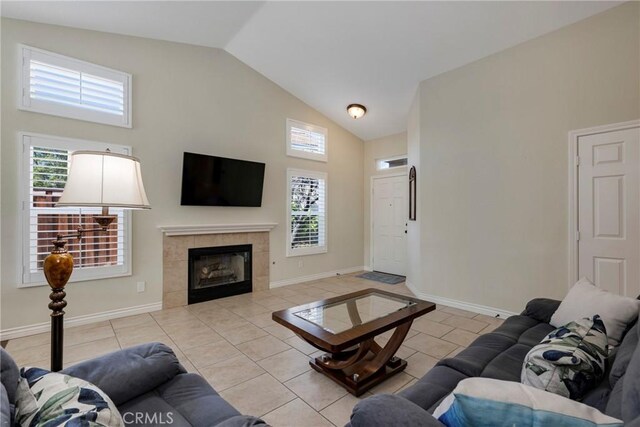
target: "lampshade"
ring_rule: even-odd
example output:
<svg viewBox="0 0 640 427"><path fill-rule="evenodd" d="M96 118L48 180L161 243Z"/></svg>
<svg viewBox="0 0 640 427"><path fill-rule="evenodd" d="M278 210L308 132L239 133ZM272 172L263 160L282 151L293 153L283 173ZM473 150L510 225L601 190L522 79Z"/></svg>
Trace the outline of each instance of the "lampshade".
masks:
<svg viewBox="0 0 640 427"><path fill-rule="evenodd" d="M360 104L350 104L347 108L348 113L352 118L356 119L360 118L366 114L367 110L365 106Z"/></svg>
<svg viewBox="0 0 640 427"><path fill-rule="evenodd" d="M109 152L83 151L74 151L70 157L70 166L64 190L56 206L93 207L116 207L132 209L151 209L145 192L142 179L139 160L134 157Z"/></svg>

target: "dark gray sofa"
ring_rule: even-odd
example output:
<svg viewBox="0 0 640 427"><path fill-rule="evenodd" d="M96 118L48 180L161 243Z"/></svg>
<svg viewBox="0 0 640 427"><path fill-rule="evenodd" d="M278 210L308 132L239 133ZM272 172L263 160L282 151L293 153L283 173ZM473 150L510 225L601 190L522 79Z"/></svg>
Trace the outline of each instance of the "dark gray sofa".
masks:
<svg viewBox="0 0 640 427"><path fill-rule="evenodd" d="M450 393L462 379L473 377L483 377L520 382L520 375L524 358L530 349L537 344L555 328L548 323L561 302L547 299L536 299L531 301L521 315L510 317L493 332L480 336L469 347L452 358L442 360L413 386L396 395L377 395L363 400L354 407L348 427L381 427L390 426L433 427L444 426L430 415L444 397ZM639 345L640 331L637 324L631 327L618 349L614 359L609 361L605 378L600 385L586 395L582 402L598 409L605 414L624 420L625 426L640 427L640 349Z"/></svg>
<svg viewBox="0 0 640 427"><path fill-rule="evenodd" d="M127 426L154 426L164 424L175 426L237 427L244 426L265 425L262 421L256 418L242 415L228 403L199 375L186 372L171 349L162 343L148 343L112 353L65 368L62 372L77 378L81 378L97 386L107 394L118 408ZM1 427L13 425L13 407L20 370L5 349L0 349L0 374L2 385L0 392Z"/></svg>

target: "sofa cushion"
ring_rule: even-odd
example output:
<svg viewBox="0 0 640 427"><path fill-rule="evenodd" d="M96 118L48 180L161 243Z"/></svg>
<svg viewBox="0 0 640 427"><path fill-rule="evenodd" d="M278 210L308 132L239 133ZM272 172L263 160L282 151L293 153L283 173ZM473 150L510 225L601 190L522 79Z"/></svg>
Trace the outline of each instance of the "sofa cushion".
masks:
<svg viewBox="0 0 640 427"><path fill-rule="evenodd" d="M64 424L73 425L86 425L112 427L124 426L123 421L115 405L104 392L92 384L80 379L56 372L51 372L38 368L22 368L20 380L16 396L16 420L19 425L45 425L55 426Z"/></svg>
<svg viewBox="0 0 640 427"><path fill-rule="evenodd" d="M19 373L19 369L12 357L2 348L0 348L0 379L6 390L7 396L10 403L15 403L15 396L20 376Z"/></svg>
<svg viewBox="0 0 640 427"><path fill-rule="evenodd" d="M518 339L518 343L530 347L534 347L540 343L542 339L552 332L555 328L549 324L545 323L540 323L523 332Z"/></svg>
<svg viewBox="0 0 640 427"><path fill-rule="evenodd" d="M380 394L363 400L356 404L353 410L348 427L387 427L391 426L398 427L443 427L443 425L435 419L423 409L405 398L395 395Z"/></svg>
<svg viewBox="0 0 640 427"><path fill-rule="evenodd" d="M9 403L8 397L5 386L0 383L0 426L11 426L13 418L13 405Z"/></svg>
<svg viewBox="0 0 640 427"><path fill-rule="evenodd" d="M118 406L169 381L179 374L186 372L171 349L167 345L156 342L139 345L124 349L76 364L61 371L71 376L84 379L97 386L106 393L113 401Z"/></svg>
<svg viewBox="0 0 640 427"><path fill-rule="evenodd" d="M439 365L433 368L414 385L400 392L399 395L411 401L427 411L434 409L438 402L451 392L454 389L458 382L468 377L460 372L446 366Z"/></svg>
<svg viewBox="0 0 640 427"><path fill-rule="evenodd" d="M471 346L461 351L456 357L444 359L438 365L449 367L463 374L468 377L473 376L480 376L487 365L504 351L489 347L489 348L481 346ZM484 340L489 342L490 345L495 342L492 340ZM511 346L505 347L510 348Z"/></svg>
<svg viewBox="0 0 640 427"><path fill-rule="evenodd" d="M605 413L613 417L617 418L622 419L622 403L624 380L624 376L618 380L616 384L610 392L609 397L606 408Z"/></svg>
<svg viewBox="0 0 640 427"><path fill-rule="evenodd" d="M525 356L530 351L531 347L523 344L518 343L501 353L488 364L483 371L482 377L519 382L522 365Z"/></svg>
<svg viewBox="0 0 640 427"><path fill-rule="evenodd" d="M129 423L133 414L148 414L145 422L140 422L132 425L139 426L152 426L158 424L153 422L153 413L157 414L156 418L163 416L165 420L169 417L174 418L174 425L214 426L232 417L240 415L241 414L215 392L213 388L199 375L188 373L177 375L172 379L153 390L121 405L119 409L125 422ZM144 415L140 420L145 420Z"/></svg>
<svg viewBox="0 0 640 427"><path fill-rule="evenodd" d="M537 298L528 302L525 309L521 314L543 323L550 323L552 316L558 308L561 302L556 300L544 298Z"/></svg>
<svg viewBox="0 0 640 427"><path fill-rule="evenodd" d="M611 388L606 374L604 379L598 386L593 389L588 391L583 397L580 401L583 403L595 408L599 410L600 412L607 413L606 411L607 405L611 395ZM621 418L619 416L615 418ZM612 416L614 415L608 414Z"/></svg>
<svg viewBox="0 0 640 427"><path fill-rule="evenodd" d="M154 427L160 425L166 425L187 426L191 425L188 420L184 417L171 406L161 396L154 392L149 392L119 406L119 410L127 427Z"/></svg>
<svg viewBox="0 0 640 427"><path fill-rule="evenodd" d="M622 417L625 423L640 423L640 347L636 347L630 360L626 372L620 381L624 380L622 387Z"/></svg>
<svg viewBox="0 0 640 427"><path fill-rule="evenodd" d="M607 337L604 324L597 314L591 318L573 321L553 331L526 355L522 369L521 383L573 399L579 399L590 389L595 388L601 381L604 376L605 366L608 350Z"/></svg>
<svg viewBox="0 0 640 427"><path fill-rule="evenodd" d="M586 278L582 278L572 287L552 317L550 324L556 327L560 327L575 320L596 315L600 316L606 328L610 344L616 346L621 342L628 325L637 319L640 308L640 300L622 296L600 289Z"/></svg>
<svg viewBox="0 0 640 427"><path fill-rule="evenodd" d="M637 323L626 335L622 343L618 349L615 356L614 362L613 362L609 376L609 382L613 388L619 379L624 375L626 371L632 356L639 343L639 332L640 334Z"/></svg>
<svg viewBox="0 0 640 427"><path fill-rule="evenodd" d="M589 406L519 383L483 378L470 378L460 382L450 395L446 397L434 412L434 417L449 427L463 427L470 426L483 427L506 426L536 427L551 426L578 426L591 427L595 426L622 427L622 421L608 416Z"/></svg>
<svg viewBox="0 0 640 427"><path fill-rule="evenodd" d="M542 323L530 317L520 315L512 316L505 320L502 325L490 333L510 338L517 342L524 333Z"/></svg>
<svg viewBox="0 0 640 427"><path fill-rule="evenodd" d="M529 317L520 315L510 317L494 331L480 336L466 349L462 351L454 358L442 360L413 386L404 390L400 394L428 411L432 411L438 403L455 388L459 381L472 376L478 376L510 380L519 382L523 359L527 352L554 328Z"/></svg>

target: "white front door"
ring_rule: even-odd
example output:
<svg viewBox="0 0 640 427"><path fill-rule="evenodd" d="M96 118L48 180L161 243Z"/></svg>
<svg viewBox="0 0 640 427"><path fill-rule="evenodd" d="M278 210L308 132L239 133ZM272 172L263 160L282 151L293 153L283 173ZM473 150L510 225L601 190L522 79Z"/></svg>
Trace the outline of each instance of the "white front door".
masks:
<svg viewBox="0 0 640 427"><path fill-rule="evenodd" d="M579 158L578 171L578 267L579 277L586 276L598 286L605 290L635 298L640 294L640 185L639 181L640 149L640 128L627 129L585 136L578 139L578 154Z"/></svg>
<svg viewBox="0 0 640 427"><path fill-rule="evenodd" d="M407 248L406 237L408 209L407 191L408 187L407 176L382 177L373 179L372 216L373 230L372 234L373 246L373 269L377 271L405 276L406 269L406 254Z"/></svg>

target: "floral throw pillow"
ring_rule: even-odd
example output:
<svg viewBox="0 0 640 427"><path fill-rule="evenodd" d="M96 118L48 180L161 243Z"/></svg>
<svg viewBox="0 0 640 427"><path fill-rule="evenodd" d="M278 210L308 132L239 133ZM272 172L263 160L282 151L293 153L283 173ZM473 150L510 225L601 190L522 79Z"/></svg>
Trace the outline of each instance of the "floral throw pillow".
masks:
<svg viewBox="0 0 640 427"><path fill-rule="evenodd" d="M22 368L20 372L21 376L16 397L16 414L15 418L18 425L31 427L44 426L100 426L117 427L124 426L122 418L112 401L97 387L83 380L59 373L52 372L38 368Z"/></svg>
<svg viewBox="0 0 640 427"><path fill-rule="evenodd" d="M605 365L608 352L608 343L605 327L599 316L595 315L591 318L585 318L577 321L573 321L553 331L543 339L541 343L531 349L525 358L521 376L521 383L576 400L582 398L587 391L595 387L604 377Z"/></svg>

